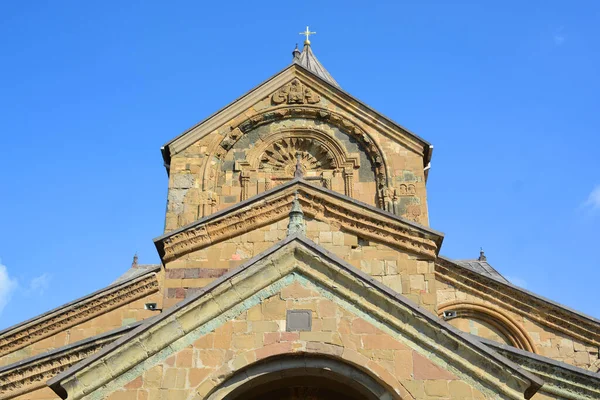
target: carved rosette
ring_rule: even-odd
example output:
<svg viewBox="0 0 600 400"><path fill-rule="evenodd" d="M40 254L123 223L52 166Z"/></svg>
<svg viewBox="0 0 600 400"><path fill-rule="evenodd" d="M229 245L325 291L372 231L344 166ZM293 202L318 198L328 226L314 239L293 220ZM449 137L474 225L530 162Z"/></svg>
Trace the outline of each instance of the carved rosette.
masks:
<svg viewBox="0 0 600 400"><path fill-rule="evenodd" d="M270 144L265 150L263 154L260 158L260 169L269 168L275 171L279 171L288 176L293 177L298 157L300 158L300 162L303 172L314 170L328 170L336 168L335 157L326 147L322 146L320 142L316 141L311 138L293 137L287 137Z"/></svg>
<svg viewBox="0 0 600 400"><path fill-rule="evenodd" d="M299 79L295 79L286 85L273 94L271 98L273 103L277 105L285 103L290 104L315 104L320 102L320 96L309 87L301 83Z"/></svg>

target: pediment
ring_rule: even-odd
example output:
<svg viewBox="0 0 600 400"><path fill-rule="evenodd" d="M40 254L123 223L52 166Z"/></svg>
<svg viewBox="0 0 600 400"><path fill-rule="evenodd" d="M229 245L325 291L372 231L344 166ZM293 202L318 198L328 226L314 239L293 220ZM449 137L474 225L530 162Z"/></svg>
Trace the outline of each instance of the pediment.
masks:
<svg viewBox="0 0 600 400"><path fill-rule="evenodd" d="M432 147L429 143L369 107L352 96L318 77L298 64L292 64L241 97L164 145L162 149L166 165L170 163L171 156L181 152L191 145L209 134L217 132L221 135L221 147L226 150L248 130L257 124L274 120L299 116L324 120L341 126L350 134L364 141L368 147L377 145L369 131L375 130L408 149L422 156L426 166L430 160Z"/></svg>
<svg viewBox="0 0 600 400"><path fill-rule="evenodd" d="M440 367L468 382L481 391L495 398L530 398L542 384L540 380L421 308L301 236L292 236L204 288L199 294L166 311L108 347L48 382L51 387L64 398L102 398L153 366L185 348L234 318L297 283L344 307L345 312L365 318L380 329ZM241 365L235 360L216 371L219 376L230 373ZM326 344L312 348L317 352L337 351ZM270 349L259 353L268 358ZM379 377L386 377L384 368ZM293 347L287 350L293 354ZM198 393L204 389L201 384Z"/></svg>
<svg viewBox="0 0 600 400"><path fill-rule="evenodd" d="M342 230L433 260L439 251L443 238L442 234L431 229L332 191L313 185L302 179L295 179L287 183L253 197L247 200L155 239L155 244L163 262L171 261L189 253L286 218L296 191L299 196L299 200L306 215L315 219L339 226Z"/></svg>

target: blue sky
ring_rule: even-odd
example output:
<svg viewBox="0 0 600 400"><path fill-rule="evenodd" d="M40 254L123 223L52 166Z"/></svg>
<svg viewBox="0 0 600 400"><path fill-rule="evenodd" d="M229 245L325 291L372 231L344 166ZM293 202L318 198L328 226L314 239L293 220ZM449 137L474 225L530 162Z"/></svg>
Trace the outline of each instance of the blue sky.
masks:
<svg viewBox="0 0 600 400"><path fill-rule="evenodd" d="M345 90L435 145L428 186L431 227L446 233L442 254L454 258L475 258L482 245L490 263L516 284L599 318L600 260L595 254L600 223L600 96L600 3L596 1L409 2L319 1L286 2L42 1L5 1L0 6L0 88L1 131L0 186L0 328L7 327L107 285L127 269L136 250L142 263L159 262L151 239L163 233L167 178L159 152L161 145L288 65L295 43L303 43L299 33L308 24L318 34L312 38L314 53Z"/></svg>

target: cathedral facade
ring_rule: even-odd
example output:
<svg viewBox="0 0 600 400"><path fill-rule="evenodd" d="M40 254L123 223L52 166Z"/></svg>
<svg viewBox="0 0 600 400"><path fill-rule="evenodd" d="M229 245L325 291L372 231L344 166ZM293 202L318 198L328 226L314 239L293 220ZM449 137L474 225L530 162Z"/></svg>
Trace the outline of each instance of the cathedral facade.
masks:
<svg viewBox="0 0 600 400"><path fill-rule="evenodd" d="M314 56L308 36L302 51L295 49L291 65L165 145L161 150L170 181L164 234L154 240L162 264L144 265L137 262L110 286L0 332L0 399L196 400L205 399L600 399L600 321L513 285L488 263L483 253L473 260L453 260L439 255L444 236L429 226L426 185L433 145L347 94Z"/></svg>

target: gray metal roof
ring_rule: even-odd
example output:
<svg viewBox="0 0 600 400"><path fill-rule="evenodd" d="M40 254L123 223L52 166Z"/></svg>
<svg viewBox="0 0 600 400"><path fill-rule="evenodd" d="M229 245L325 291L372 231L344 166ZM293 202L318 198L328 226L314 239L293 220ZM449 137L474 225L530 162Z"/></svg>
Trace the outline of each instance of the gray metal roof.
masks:
<svg viewBox="0 0 600 400"><path fill-rule="evenodd" d="M473 259L471 260L455 260L455 262L464 267L472 271L485 276L491 277L504 283L511 283L504 277L485 260L481 261L477 259Z"/></svg>
<svg viewBox="0 0 600 400"><path fill-rule="evenodd" d="M299 56L294 58L293 63L298 64L327 82L339 88L340 86L318 60L312 51L310 44L305 44L302 52Z"/></svg>
<svg viewBox="0 0 600 400"><path fill-rule="evenodd" d="M160 264L142 264L136 265L130 268L123 274L112 283L114 284L123 282L144 274L148 272L153 270L160 269Z"/></svg>

